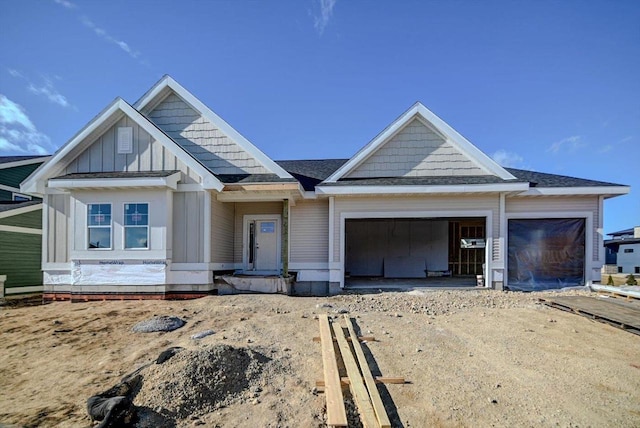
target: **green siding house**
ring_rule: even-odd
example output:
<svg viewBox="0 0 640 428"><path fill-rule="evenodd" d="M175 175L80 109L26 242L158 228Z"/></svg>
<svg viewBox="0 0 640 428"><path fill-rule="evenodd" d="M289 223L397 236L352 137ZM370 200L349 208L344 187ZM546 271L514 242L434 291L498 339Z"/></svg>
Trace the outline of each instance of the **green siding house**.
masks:
<svg viewBox="0 0 640 428"><path fill-rule="evenodd" d="M24 180L44 162L49 157L37 156L7 156L0 158L0 298L5 296L38 292L42 292L41 250L42 246L42 202L39 198L20 192L20 183Z"/></svg>

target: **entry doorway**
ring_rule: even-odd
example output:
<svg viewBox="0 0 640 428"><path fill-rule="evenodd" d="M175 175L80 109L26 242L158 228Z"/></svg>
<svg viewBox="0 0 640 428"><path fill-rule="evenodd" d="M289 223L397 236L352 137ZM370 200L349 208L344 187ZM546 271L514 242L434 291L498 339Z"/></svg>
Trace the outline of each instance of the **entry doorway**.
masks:
<svg viewBox="0 0 640 428"><path fill-rule="evenodd" d="M279 215L248 215L244 217L244 241L243 262L244 270L258 274L271 274L280 272L281 256L281 230L280 226L281 220Z"/></svg>

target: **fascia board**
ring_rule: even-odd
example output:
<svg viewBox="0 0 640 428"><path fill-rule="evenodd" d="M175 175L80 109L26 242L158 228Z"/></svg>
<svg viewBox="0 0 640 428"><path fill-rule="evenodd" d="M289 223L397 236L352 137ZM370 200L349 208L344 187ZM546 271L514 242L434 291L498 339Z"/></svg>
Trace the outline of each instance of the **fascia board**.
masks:
<svg viewBox="0 0 640 428"><path fill-rule="evenodd" d="M518 196L568 196L591 195L615 195L615 196L628 194L631 188L627 186L592 186L590 187L564 187L542 188L534 187L536 188L531 188L525 192L518 194Z"/></svg>
<svg viewBox="0 0 640 428"><path fill-rule="evenodd" d="M43 204L39 202L39 204L30 205L25 207L18 208L6 211L0 212L0 219L10 217L35 211L43 208Z"/></svg>
<svg viewBox="0 0 640 428"><path fill-rule="evenodd" d="M412 186L408 185L392 186L316 186L316 193L327 195L371 195L408 194L412 194L473 193L500 192L522 192L528 190L528 183L506 183L504 184L455 185L431 186Z"/></svg>
<svg viewBox="0 0 640 428"><path fill-rule="evenodd" d="M59 189L79 189L88 188L95 189L118 188L125 188L130 187L134 188L145 187L167 187L176 190L178 181L180 180L181 173L179 172L166 177L150 177L128 178L91 179L58 179L49 181L49 187Z"/></svg>
<svg viewBox="0 0 640 428"><path fill-rule="evenodd" d="M3 190L13 192L21 193L21 190L22 189L9 186L2 184L0 184L0 190Z"/></svg>
<svg viewBox="0 0 640 428"><path fill-rule="evenodd" d="M10 162L8 162L0 164L0 169L5 169L18 167L38 163L42 163L46 161L47 159L51 157L52 156L46 155L44 156L38 157L36 158L18 161Z"/></svg>
<svg viewBox="0 0 640 428"><path fill-rule="evenodd" d="M20 187L22 193L35 194L41 196L45 194L45 182L52 174L58 164L65 156L94 131L108 118L121 109L122 104L126 104L122 99L118 97L111 102L104 110L95 117L81 130L73 137L23 182Z"/></svg>
<svg viewBox="0 0 640 428"><path fill-rule="evenodd" d="M154 88L142 97L135 105L138 110L141 110L168 86L171 89L178 95L212 123L226 135L242 148L254 157L268 169L282 178L291 178L293 177L255 146L224 120L210 109L196 97L187 90L172 78L167 75L156 84Z"/></svg>

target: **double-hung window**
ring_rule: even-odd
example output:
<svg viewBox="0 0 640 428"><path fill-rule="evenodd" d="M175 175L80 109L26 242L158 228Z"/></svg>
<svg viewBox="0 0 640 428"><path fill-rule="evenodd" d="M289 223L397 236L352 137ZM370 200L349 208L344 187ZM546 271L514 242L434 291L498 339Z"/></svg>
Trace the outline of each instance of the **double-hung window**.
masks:
<svg viewBox="0 0 640 428"><path fill-rule="evenodd" d="M148 249L149 227L149 222L148 203L126 203L124 206L124 249Z"/></svg>
<svg viewBox="0 0 640 428"><path fill-rule="evenodd" d="M111 204L88 204L88 217L87 221L88 229L88 249L111 249L112 245L111 241L112 237L112 227Z"/></svg>

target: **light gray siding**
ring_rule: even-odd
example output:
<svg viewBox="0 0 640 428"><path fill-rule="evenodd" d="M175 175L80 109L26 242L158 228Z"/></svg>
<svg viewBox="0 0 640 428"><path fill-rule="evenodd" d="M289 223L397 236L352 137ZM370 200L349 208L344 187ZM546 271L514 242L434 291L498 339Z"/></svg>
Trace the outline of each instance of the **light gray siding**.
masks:
<svg viewBox="0 0 640 428"><path fill-rule="evenodd" d="M555 212L568 213L570 218L572 212L590 212L593 216L593 261L599 261L600 244L599 237L597 230L600 216L598 198L597 196L573 197L519 197L506 199L506 214L515 213L551 213Z"/></svg>
<svg viewBox="0 0 640 428"><path fill-rule="evenodd" d="M352 178L391 177L447 176L452 175L456 176L487 175L487 173L479 167L450 143L444 140L442 136L432 130L417 119L414 119L375 152L352 172L347 177Z"/></svg>
<svg viewBox="0 0 640 428"><path fill-rule="evenodd" d="M214 195L212 195L211 202L211 217L212 221L211 230L211 255L213 263L234 263L234 239L235 203L225 203L218 201Z"/></svg>
<svg viewBox="0 0 640 428"><path fill-rule="evenodd" d="M278 201L272 202L248 202L236 203L234 229L234 263L242 263L243 235L243 220L245 215L254 214L273 214L282 215L282 202Z"/></svg>
<svg viewBox="0 0 640 428"><path fill-rule="evenodd" d="M204 230L204 192L176 192L173 196L173 244L172 259L173 263L199 263L204 262L204 240L210 237L205 237Z"/></svg>
<svg viewBox="0 0 640 428"><path fill-rule="evenodd" d="M290 207L290 217L289 221L290 231L289 239L290 249L290 262L295 263L326 263L328 259L328 229L329 225L328 204L328 200L319 200L301 201Z"/></svg>
<svg viewBox="0 0 640 428"><path fill-rule="evenodd" d="M64 263L69 262L68 233L69 228L70 206L70 199L68 195L47 195L45 207L47 214L46 218L47 222L47 257L46 262L51 263Z"/></svg>
<svg viewBox="0 0 640 428"><path fill-rule="evenodd" d="M138 172L168 170L179 170L183 173L181 183L197 183L202 180L198 175L177 158L175 154L153 138L130 118L125 116L100 136L85 150L67 165L65 173L114 172ZM131 154L117 154L117 131L118 127L133 127L133 149ZM176 147L176 151L183 149Z"/></svg>
<svg viewBox="0 0 640 428"><path fill-rule="evenodd" d="M192 108L176 94L172 93L150 112L149 118L203 164L217 174L249 174L270 173L267 169L251 155L243 149L214 125Z"/></svg>
<svg viewBox="0 0 640 428"><path fill-rule="evenodd" d="M498 260L499 254L499 207L499 196L495 195L479 196L460 196L398 197L342 198L336 198L334 208L333 253L334 261L340 261L340 222L341 214L350 212L363 213L365 218L367 213L388 213L391 219L395 213L430 212L454 212L458 215L462 215L466 212L473 211L491 211L492 215L493 254L493 260Z"/></svg>

